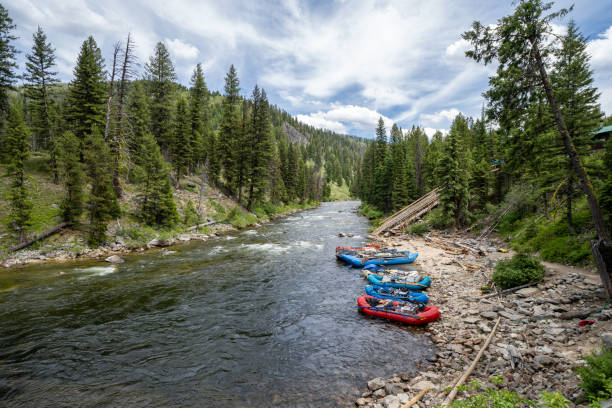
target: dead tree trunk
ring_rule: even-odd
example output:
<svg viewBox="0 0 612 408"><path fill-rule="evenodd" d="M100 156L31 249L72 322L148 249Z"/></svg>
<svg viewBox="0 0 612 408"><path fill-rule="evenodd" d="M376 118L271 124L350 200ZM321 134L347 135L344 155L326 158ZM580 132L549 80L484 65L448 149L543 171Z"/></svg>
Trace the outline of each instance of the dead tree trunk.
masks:
<svg viewBox="0 0 612 408"><path fill-rule="evenodd" d="M32 239L28 241L22 243L9 249L8 252L13 252L19 250L28 246L33 243L52 235L58 232L62 229L69 225L66 221L38 235Z"/></svg>
<svg viewBox="0 0 612 408"><path fill-rule="evenodd" d="M559 108L537 44L534 38L531 38L532 51L536 61L541 81L543 85L559 131L572 167L576 175L587 198L591 214L598 237L598 241L592 244L593 254L603 283L609 297L612 297L612 247L610 243L610 235L606 225L596 196L592 185L583 167L573 142L570 136L563 117Z"/></svg>

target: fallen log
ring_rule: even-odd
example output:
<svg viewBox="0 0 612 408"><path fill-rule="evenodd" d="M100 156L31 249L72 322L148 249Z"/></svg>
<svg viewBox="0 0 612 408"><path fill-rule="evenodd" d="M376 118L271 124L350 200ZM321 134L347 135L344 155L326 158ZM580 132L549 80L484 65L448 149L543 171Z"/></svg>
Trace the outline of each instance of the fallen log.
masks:
<svg viewBox="0 0 612 408"><path fill-rule="evenodd" d="M208 222L200 224L187 228L187 231L192 231L197 229L203 227L215 224L219 221L211 221L209 222Z"/></svg>
<svg viewBox="0 0 612 408"><path fill-rule="evenodd" d="M405 404L400 407L402 408L408 408L415 404L416 403L429 391L430 387L429 385L426 385L426 387L418 393L418 394Z"/></svg>
<svg viewBox="0 0 612 408"><path fill-rule="evenodd" d="M449 407L458 392L458 388L464 383L475 368L479 360L491 341L501 320L500 316L488 337L472 363L466 372L462 375L453 388L450 393L447 397L442 405L444 407Z"/></svg>
<svg viewBox="0 0 612 408"><path fill-rule="evenodd" d="M526 284L522 285L512 288L493 293L483 296L483 298L487 298L495 296L514 292L524 288L533 286L538 284L540 282L533 282Z"/></svg>
<svg viewBox="0 0 612 408"><path fill-rule="evenodd" d="M8 249L8 252L13 252L25 248L33 243L43 239L52 235L58 232L70 224L66 222L64 222L36 236L32 239Z"/></svg>

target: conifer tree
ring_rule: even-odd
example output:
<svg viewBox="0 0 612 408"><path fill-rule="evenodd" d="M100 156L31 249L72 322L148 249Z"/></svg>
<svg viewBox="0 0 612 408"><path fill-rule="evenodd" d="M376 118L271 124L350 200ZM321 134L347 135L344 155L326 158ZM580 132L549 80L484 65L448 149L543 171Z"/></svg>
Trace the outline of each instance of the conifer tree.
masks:
<svg viewBox="0 0 612 408"><path fill-rule="evenodd" d="M475 163L471 172L470 185L470 209L479 209L483 211L488 200L490 184L490 167L487 161L483 157L480 161Z"/></svg>
<svg viewBox="0 0 612 408"><path fill-rule="evenodd" d="M253 202L260 200L264 194L268 168L268 162L271 158L271 141L269 111L268 102L265 90L260 91L257 84L253 91L253 108L249 140L249 164L248 168L249 172L249 192L247 208L250 211Z"/></svg>
<svg viewBox="0 0 612 408"><path fill-rule="evenodd" d="M193 156L191 166L193 168L205 162L207 157L207 147L209 144L207 128L208 122L207 108L208 92L204 78L202 68L199 62L195 68L191 78L191 86L189 96L189 111L191 125L192 141L192 146Z"/></svg>
<svg viewBox="0 0 612 408"><path fill-rule="evenodd" d="M151 134L145 134L143 139L142 150L144 173L141 196L141 217L146 224L170 227L176 224L179 218L173 196L167 165L161 154L160 149L154 138Z"/></svg>
<svg viewBox="0 0 612 408"><path fill-rule="evenodd" d="M51 44L47 42L47 37L39 25L37 32L33 36L33 44L31 53L26 55L26 71L24 75L26 92L26 95L33 103L31 126L35 143L35 148L42 147L48 148L51 154L50 161L50 166L56 182L58 176L54 145L54 138L52 132L53 127L51 121L52 100L49 95L52 88L58 81L57 77L57 73L52 70L55 65L55 51Z"/></svg>
<svg viewBox="0 0 612 408"><path fill-rule="evenodd" d="M133 182L140 182L143 177L143 168L145 161L142 150L149 125L149 109L147 97L143 85L138 81L133 84L133 88L128 102L127 111L129 125L128 130L127 143L131 161L128 176L129 180Z"/></svg>
<svg viewBox="0 0 612 408"><path fill-rule="evenodd" d="M235 69L232 64L225 78L225 95L222 106L222 121L220 127L217 149L223 169L223 173L227 186L228 194L233 195L237 176L237 162L236 151L240 137L241 129L240 125L239 86L239 80Z"/></svg>
<svg viewBox="0 0 612 408"><path fill-rule="evenodd" d="M299 157L298 152L295 146L290 142L288 143L287 160L287 175L285 183L285 187L287 191L288 197L290 201L301 198L299 190L298 182L299 178Z"/></svg>
<svg viewBox="0 0 612 408"><path fill-rule="evenodd" d="M193 145L192 142L190 124L188 118L187 107L185 99L181 97L177 100L174 128L174 138L175 144L173 150L172 160L176 175L176 184L179 184L181 176L187 173L191 162Z"/></svg>
<svg viewBox="0 0 612 408"><path fill-rule="evenodd" d="M387 139L385 127L382 117L380 117L378 121L376 132L376 148L375 159L374 163L377 167L383 163L387 154Z"/></svg>
<svg viewBox="0 0 612 408"><path fill-rule="evenodd" d="M120 210L118 202L113 189L111 168L110 151L101 134L97 127L94 127L92 133L87 136L86 142L85 161L87 168L91 189L88 204L90 226L88 242L91 247L98 246L104 242L106 238L107 223L113 218L120 216Z"/></svg>
<svg viewBox="0 0 612 408"><path fill-rule="evenodd" d="M10 108L7 123L7 131L6 133L9 157L7 169L8 176L11 177L10 204L9 228L14 227L19 230L19 243L24 242L26 229L31 225L31 216L32 204L28 192L26 184L25 167L25 163L28 158L30 153L28 141L29 134L29 130L24 121L21 109L14 103Z"/></svg>
<svg viewBox="0 0 612 408"><path fill-rule="evenodd" d="M408 184L406 178L407 173L406 164L406 157L401 131L396 124L393 124L391 131L391 143L390 143L392 166L392 177L391 181L392 185L392 208L395 210L401 208L407 204L409 199L407 190Z"/></svg>
<svg viewBox="0 0 612 408"><path fill-rule="evenodd" d="M171 147L173 143L172 136L172 109L171 98L174 87L173 82L176 78L174 66L166 47L162 42L158 42L155 47L153 54L145 65L145 74L150 86L151 102L150 108L151 126L151 131L155 137L165 157L169 157Z"/></svg>
<svg viewBox="0 0 612 408"><path fill-rule="evenodd" d="M444 151L438 166L438 176L442 184L443 188L440 194L440 206L447 221L450 225L461 226L465 225L468 220L468 202L469 198L468 185L468 174L465 164L465 153L460 143L461 138L464 134L467 124L464 118L459 114L454 120L444 145Z"/></svg>
<svg viewBox="0 0 612 408"><path fill-rule="evenodd" d="M221 165L218 150L218 146L219 144L217 134L212 131L209 133L208 144L207 160L208 164L208 178L209 182L213 185L217 184L219 179L221 168L220 170Z"/></svg>
<svg viewBox="0 0 612 408"><path fill-rule="evenodd" d="M13 89L13 85L17 79L16 68L17 70L16 55L18 52L12 42L18 38L11 33L17 27L13 24L13 20L9 16L7 11L0 3L0 117L4 118L6 113L9 109L8 95L8 91Z"/></svg>
<svg viewBox="0 0 612 408"><path fill-rule="evenodd" d="M86 137L92 133L94 128L100 129L104 127L104 120L105 116L104 105L106 93L104 62L100 50L92 36L83 42L74 72L74 78L69 86L67 115L73 132L82 144Z"/></svg>
<svg viewBox="0 0 612 408"><path fill-rule="evenodd" d="M67 131L58 139L57 147L59 166L66 191L66 195L61 204L62 216L63 220L71 224L78 222L83 211L84 203L84 196L83 192L84 182L84 174L81 163L79 159L80 153L80 144L78 139L71 131Z"/></svg>

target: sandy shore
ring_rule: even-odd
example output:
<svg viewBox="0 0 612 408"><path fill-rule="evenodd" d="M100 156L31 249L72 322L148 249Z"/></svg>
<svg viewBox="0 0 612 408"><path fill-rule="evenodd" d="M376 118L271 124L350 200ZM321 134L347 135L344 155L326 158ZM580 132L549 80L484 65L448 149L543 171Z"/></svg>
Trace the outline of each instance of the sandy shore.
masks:
<svg viewBox="0 0 612 408"><path fill-rule="evenodd" d="M572 317L573 312L594 312L604 305L606 296L597 273L591 270L546 263L546 273L543 282L513 293L485 298L480 289L489 285L496 261L512 256L497 250L503 243L494 240L476 241L473 237L432 233L425 237L407 236L382 239L382 245L419 252L417 264L423 272L432 277L433 283L428 292L431 304L440 306L442 319L428 325L427 334L437 349L434 358L422 364L416 373L398 373L388 378L377 378L368 382L361 397L355 402L358 407L399 408L426 387L431 388L414 407L431 407L442 404L449 389L472 362L499 317L500 323L494 336L468 381L476 380L482 384L481 389L499 386L489 381L492 376L502 376L507 387L524 397L536 400L542 390L560 392L572 401L579 401L583 394L578 386L578 378L573 372L574 368L583 364L582 355L602 344L601 335L612 330L612 306L590 316L596 324L583 327L578 326L581 317ZM465 391L458 393L457 400L469 396L470 392Z"/></svg>

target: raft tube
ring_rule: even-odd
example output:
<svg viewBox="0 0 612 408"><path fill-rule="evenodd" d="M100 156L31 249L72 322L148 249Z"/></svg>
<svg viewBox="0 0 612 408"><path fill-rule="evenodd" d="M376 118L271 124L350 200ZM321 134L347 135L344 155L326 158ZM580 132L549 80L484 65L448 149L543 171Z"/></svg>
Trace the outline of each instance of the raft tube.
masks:
<svg viewBox="0 0 612 408"><path fill-rule="evenodd" d="M421 291L427 289L431 284L431 279L428 277L423 277L419 282L415 283L408 283L386 282L382 281L383 277L381 275L369 274L367 278L369 282L373 285L380 286L386 288L396 288L400 289L407 290Z"/></svg>
<svg viewBox="0 0 612 408"><path fill-rule="evenodd" d="M440 316L440 312L437 306L426 306L421 312L414 315L397 312L389 309L370 306L367 299L373 297L366 295L357 298L357 303L359 311L368 315L392 320L411 325L422 325L437 320ZM392 306L400 306L400 302L394 301Z"/></svg>
<svg viewBox="0 0 612 408"><path fill-rule="evenodd" d="M375 265L393 265L411 263L418 257L418 253L411 253L408 251L399 253L402 255L396 256L382 256L379 254L372 255L371 257L361 257L354 255L343 253L336 254L338 258L341 259L355 267L361 267L372 264Z"/></svg>
<svg viewBox="0 0 612 408"><path fill-rule="evenodd" d="M395 289L391 288L384 288L380 286L368 285L365 289L366 294L380 299L389 299L398 301L402 301L414 303L420 303L424 304L428 302L429 299L426 293L420 292L415 292L409 291L406 293L399 293Z"/></svg>

